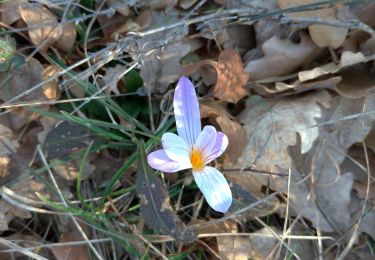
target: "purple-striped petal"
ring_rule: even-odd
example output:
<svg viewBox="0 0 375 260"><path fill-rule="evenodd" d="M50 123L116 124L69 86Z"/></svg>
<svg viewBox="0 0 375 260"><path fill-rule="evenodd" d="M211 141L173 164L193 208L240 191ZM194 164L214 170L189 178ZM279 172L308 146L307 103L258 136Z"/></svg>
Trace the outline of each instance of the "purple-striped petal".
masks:
<svg viewBox="0 0 375 260"><path fill-rule="evenodd" d="M199 106L196 93L193 85L187 77L181 77L179 81L175 90L173 105L178 135L182 137L188 144L191 148L194 144L201 130L201 122L200 117Z"/></svg>
<svg viewBox="0 0 375 260"><path fill-rule="evenodd" d="M221 132L217 132L216 136L216 140L215 144L211 150L206 155L205 160L206 164L207 164L218 157L221 156L226 149L228 145L228 140L227 136L223 133Z"/></svg>
<svg viewBox="0 0 375 260"><path fill-rule="evenodd" d="M193 171L193 175L196 182L199 188L202 192L208 204L215 210L223 213L227 212L232 203L232 194L228 183L221 172L214 168L213 167L205 166L200 172Z"/></svg>
<svg viewBox="0 0 375 260"><path fill-rule="evenodd" d="M190 158L189 153L190 151L187 144L185 140L176 134L167 132L168 133L164 133L161 139L164 150L168 157L174 161L177 161L181 163L190 163Z"/></svg>
<svg viewBox="0 0 375 260"><path fill-rule="evenodd" d="M148 164L154 169L169 173L174 172L175 172L189 168L191 168L191 165L185 164L183 164L179 162L171 160L167 155L164 150L158 150L149 154L147 157Z"/></svg>
<svg viewBox="0 0 375 260"><path fill-rule="evenodd" d="M199 135L195 144L195 148L197 148L201 153L205 158L213 148L216 142L217 137L217 133L216 129L212 126L209 125L204 127L202 131Z"/></svg>

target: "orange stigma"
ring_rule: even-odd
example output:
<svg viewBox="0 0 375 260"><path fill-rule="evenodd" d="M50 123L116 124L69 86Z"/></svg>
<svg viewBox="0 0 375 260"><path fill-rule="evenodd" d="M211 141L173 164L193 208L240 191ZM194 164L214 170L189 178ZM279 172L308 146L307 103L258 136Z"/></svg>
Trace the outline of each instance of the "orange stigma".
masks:
<svg viewBox="0 0 375 260"><path fill-rule="evenodd" d="M193 170L198 171L202 170L202 169L204 165L203 155L202 154L198 149L194 148L190 154L190 159L192 166Z"/></svg>

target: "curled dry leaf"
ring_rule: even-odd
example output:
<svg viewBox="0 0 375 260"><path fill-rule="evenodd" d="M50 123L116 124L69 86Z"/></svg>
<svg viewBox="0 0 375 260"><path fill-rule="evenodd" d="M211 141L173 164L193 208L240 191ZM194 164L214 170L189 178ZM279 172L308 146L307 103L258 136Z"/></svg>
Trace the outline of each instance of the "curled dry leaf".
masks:
<svg viewBox="0 0 375 260"><path fill-rule="evenodd" d="M314 42L320 47L331 47L335 49L341 46L345 40L348 33L348 29L346 28L324 25L309 25L308 28L311 37ZM288 14L293 17L306 18L310 18L315 19L320 21L325 19L336 20L336 15L337 11L335 7L331 7L327 8L321 9L314 11L309 11L299 12ZM291 7L319 2L319 0L278 0L279 8L285 9Z"/></svg>
<svg viewBox="0 0 375 260"><path fill-rule="evenodd" d="M147 163L143 144L139 144L138 147L139 154L138 154L137 177L137 192L141 202L141 214L148 226L164 234L168 234L177 240L184 243L189 243L195 241L195 234L191 231L187 229L185 225L176 213L172 209L170 205L168 192L163 184Z"/></svg>
<svg viewBox="0 0 375 260"><path fill-rule="evenodd" d="M369 60L360 52L355 53L348 51L344 51L341 56L340 63L336 64L333 62L317 67L311 70L301 71L298 73L298 77L301 82L303 82L317 78L324 75L335 73L344 68L350 66L361 63L367 62Z"/></svg>
<svg viewBox="0 0 375 260"><path fill-rule="evenodd" d="M251 80L255 81L272 77L282 76L293 72L299 67L313 59L319 53L319 47L311 41L310 37L302 33L301 34L301 43L294 43L287 39L283 40L280 39L275 36L271 38L263 44L262 48L264 55L262 58L248 62L245 67L245 71L249 73Z"/></svg>
<svg viewBox="0 0 375 260"><path fill-rule="evenodd" d="M228 136L229 144L227 149L224 155L224 159L226 164L234 163L238 158L241 154L245 146L247 139L246 133L243 127L237 122L233 118L230 114L226 112L225 108L214 101L205 101L200 103L201 118L209 118L216 122L224 133Z"/></svg>
<svg viewBox="0 0 375 260"><path fill-rule="evenodd" d="M62 33L62 27L58 23L56 16L50 11L46 7L35 4L24 6L20 6L18 10L22 18L28 26L28 32L31 40L36 46L40 46L45 50L50 45L57 41L60 37Z"/></svg>
<svg viewBox="0 0 375 260"><path fill-rule="evenodd" d="M218 62L213 61L209 60L204 60L192 65L185 66L183 72L185 75L189 75L197 71L201 66L205 65L209 65L213 66L216 72L217 76L217 80L212 92L213 96L225 101L233 103L237 103L240 99L244 97L249 93L248 89L244 87L249 79L249 75L244 71L242 62L240 56L235 50L229 49L221 52L219 57Z"/></svg>
<svg viewBox="0 0 375 260"><path fill-rule="evenodd" d="M334 89L338 83L342 81L342 77L333 77L328 79L305 82L301 82L297 80L289 84L282 82L277 82L273 84L270 86L258 84L258 86L263 87L265 91L266 91L271 94L282 94L282 96L292 95L318 89Z"/></svg>

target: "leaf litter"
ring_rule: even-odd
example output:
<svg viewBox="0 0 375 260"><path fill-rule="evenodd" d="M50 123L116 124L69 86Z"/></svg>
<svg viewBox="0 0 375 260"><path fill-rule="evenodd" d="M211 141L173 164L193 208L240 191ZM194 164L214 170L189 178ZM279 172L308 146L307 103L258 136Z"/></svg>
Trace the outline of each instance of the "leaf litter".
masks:
<svg viewBox="0 0 375 260"><path fill-rule="evenodd" d="M129 1L115 0L103 2L83 1L79 4L17 1L1 2L0 85L1 112L0 117L0 184L0 236L8 243L0 248L1 257L7 258L38 254L43 258L72 259L72 255L87 259L99 256L103 259L136 258L194 258L251 259L282 258L311 259L373 258L375 231L373 160L375 148L374 54L374 4L366 1L330 1L327 5L315 0L235 1ZM195 85L199 100L202 124L212 124L228 136L229 144L223 157L211 163L229 179L234 205L223 215L210 209L187 172L172 174L153 171L145 161L145 154L159 148L162 133L173 131L171 97L177 81L183 75L188 75ZM81 222L85 230L78 230L66 221L66 214Z"/></svg>

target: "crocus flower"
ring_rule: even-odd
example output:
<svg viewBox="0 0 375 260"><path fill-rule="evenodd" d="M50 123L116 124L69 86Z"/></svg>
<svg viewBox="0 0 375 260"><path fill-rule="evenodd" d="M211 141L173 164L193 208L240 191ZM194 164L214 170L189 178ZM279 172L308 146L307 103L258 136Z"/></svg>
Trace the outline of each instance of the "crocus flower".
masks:
<svg viewBox="0 0 375 260"><path fill-rule="evenodd" d="M201 131L201 124L199 106L195 90L193 84L185 77L181 77L176 87L173 102L175 119L177 128L178 135L171 133L164 133L161 140L163 149L155 151L149 154L147 159L150 166L155 169L169 173L191 168L195 181L208 203L214 210L225 213L232 203L232 196L230 188L222 173L213 167L207 166L211 161L218 157L224 152L228 145L228 138L223 132L217 132L213 126L207 125Z"/></svg>

